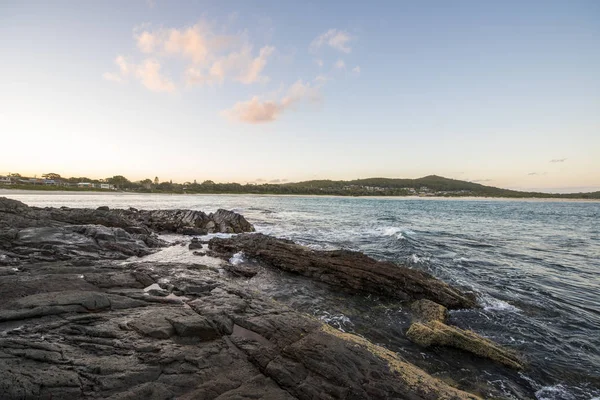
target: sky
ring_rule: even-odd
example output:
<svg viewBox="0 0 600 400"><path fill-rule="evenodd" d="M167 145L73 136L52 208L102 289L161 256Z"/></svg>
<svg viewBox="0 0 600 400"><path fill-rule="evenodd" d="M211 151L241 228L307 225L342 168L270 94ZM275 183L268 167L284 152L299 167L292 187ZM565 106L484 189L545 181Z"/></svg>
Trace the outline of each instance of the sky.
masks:
<svg viewBox="0 0 600 400"><path fill-rule="evenodd" d="M349 179L373 177L415 178L433 174L505 188L550 191L600 191L600 3L596 1L302 1L168 1L164 0L96 1L52 1L0 0L0 173L42 174L52 172L67 176L103 178L121 174L132 180L159 177L160 181L281 182L315 179Z"/></svg>

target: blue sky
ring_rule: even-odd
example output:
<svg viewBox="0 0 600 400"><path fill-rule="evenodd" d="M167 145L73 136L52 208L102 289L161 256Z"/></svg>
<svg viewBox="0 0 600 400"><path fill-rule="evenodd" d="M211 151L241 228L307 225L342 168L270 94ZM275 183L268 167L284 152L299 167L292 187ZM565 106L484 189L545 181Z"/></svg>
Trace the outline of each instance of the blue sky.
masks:
<svg viewBox="0 0 600 400"><path fill-rule="evenodd" d="M43 173L105 177L121 173L133 180L157 176L162 180L268 181L386 177L417 177L434 174L503 187L560 191L600 189L600 2L593 1L319 2L263 1L176 2L154 1L105 2L79 1L34 2L0 1L0 133L3 151L0 172Z"/></svg>

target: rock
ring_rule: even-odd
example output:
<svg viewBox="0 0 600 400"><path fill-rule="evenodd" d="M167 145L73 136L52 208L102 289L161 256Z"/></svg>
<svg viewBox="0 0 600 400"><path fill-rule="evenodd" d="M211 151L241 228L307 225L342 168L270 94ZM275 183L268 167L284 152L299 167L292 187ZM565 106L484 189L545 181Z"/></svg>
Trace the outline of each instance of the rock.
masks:
<svg viewBox="0 0 600 400"><path fill-rule="evenodd" d="M309 316L294 311L251 290L237 286L209 269L190 271L177 264L144 263L129 265L103 261L75 265L68 262L55 262L28 268L29 273L12 276L0 275L0 289L12 299L0 304L0 315L12 314L13 319L0 318L0 358L0 399L39 398L183 399L210 398L233 399L242 398L339 398L368 399L391 398L426 399L473 399L477 397L451 387L405 361L395 354L356 336L342 333ZM173 302L167 297L144 296L142 282L164 281L169 276L173 288L185 293L186 297ZM88 290L69 290L73 287L83 287L78 282L88 285ZM77 276L89 276L93 285L82 278L75 280ZM5 285L16 286L14 291L4 291ZM47 289L53 292L36 293ZM178 274L184 268L188 273Z"/></svg>
<svg viewBox="0 0 600 400"><path fill-rule="evenodd" d="M244 263L237 263L231 264L229 263L224 265L224 269L236 276L250 278L256 275L259 271L259 267L255 265Z"/></svg>
<svg viewBox="0 0 600 400"><path fill-rule="evenodd" d="M205 252L195 251L194 250L192 254L196 256L205 256L208 254Z"/></svg>
<svg viewBox="0 0 600 400"><path fill-rule="evenodd" d="M413 314L413 318L419 321L425 322L436 321L445 322L447 318L448 311L445 307L430 300L424 299L413 302L410 307Z"/></svg>
<svg viewBox="0 0 600 400"><path fill-rule="evenodd" d="M122 259L147 255L170 244L157 237L156 233L168 232L194 235L218 232L236 233L255 230L242 216L231 211L219 210L215 213L207 214L200 211L186 210L161 210L111 209L105 206L96 209L58 208L44 208L30 207L18 201L0 197L0 265L14 265L18 260L32 262L66 260ZM203 246L196 237L190 245L190 249L199 249Z"/></svg>
<svg viewBox="0 0 600 400"><path fill-rule="evenodd" d="M214 254L228 260L236 253L241 251L247 256L270 266L316 279L333 285L405 300L430 299L452 309L476 307L476 302L472 294L462 292L426 273L386 262L377 261L361 253L344 250L332 251L319 251L298 245L289 240L279 239L261 234L243 234L228 238L214 238L209 241L209 248Z"/></svg>
<svg viewBox="0 0 600 400"><path fill-rule="evenodd" d="M169 339L175 332L174 328L167 318L172 316L169 310L161 311L159 312L152 311L150 312L146 312L128 323L127 326L139 333L145 336L158 339Z"/></svg>
<svg viewBox="0 0 600 400"><path fill-rule="evenodd" d="M201 235L218 232L231 233L251 232L255 229L244 217L234 212L221 209L214 213L207 214L200 211L188 210L139 210L131 208L126 210L101 207L97 209L57 208L45 208L29 207L18 201L0 197L0 227L9 226L15 228L23 228L37 226L84 225L102 225L106 227L121 228L132 234L145 234L165 232L193 235Z"/></svg>
<svg viewBox="0 0 600 400"><path fill-rule="evenodd" d="M191 315L172 319L170 321L178 335L184 337L194 337L199 339L202 341L208 341L213 340L221 336L218 330L207 318L197 315Z"/></svg>
<svg viewBox="0 0 600 400"><path fill-rule="evenodd" d="M479 356L493 360L511 368L519 370L524 369L524 364L518 355L483 337L471 331L464 330L445 324L447 313L446 308L429 300L420 300L412 304L411 309L413 311L416 322L411 325L406 334L409 339L420 346L427 347L435 345L453 347L472 353Z"/></svg>
<svg viewBox="0 0 600 400"><path fill-rule="evenodd" d="M233 233L254 232L254 227L242 216L234 212L222 209L218 209L217 212L209 214L209 217L214 223L217 227L216 232Z"/></svg>
<svg viewBox="0 0 600 400"><path fill-rule="evenodd" d="M202 249L203 247L198 238L194 237L191 241L188 247L190 251L191 250L195 250Z"/></svg>

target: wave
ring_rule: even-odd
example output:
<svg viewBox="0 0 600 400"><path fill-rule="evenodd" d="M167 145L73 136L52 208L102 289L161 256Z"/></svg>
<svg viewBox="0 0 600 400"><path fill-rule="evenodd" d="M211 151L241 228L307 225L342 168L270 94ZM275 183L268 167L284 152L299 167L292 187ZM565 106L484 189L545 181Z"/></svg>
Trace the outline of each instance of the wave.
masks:
<svg viewBox="0 0 600 400"><path fill-rule="evenodd" d="M516 312L520 312L521 310L505 301L497 299L488 295L484 295L479 298L479 302L485 311L501 311Z"/></svg>

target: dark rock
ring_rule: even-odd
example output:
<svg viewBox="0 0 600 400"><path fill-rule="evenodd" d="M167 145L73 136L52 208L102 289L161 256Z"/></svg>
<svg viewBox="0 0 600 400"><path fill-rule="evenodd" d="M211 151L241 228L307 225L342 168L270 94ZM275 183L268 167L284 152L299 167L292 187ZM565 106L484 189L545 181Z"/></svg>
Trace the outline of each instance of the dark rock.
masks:
<svg viewBox="0 0 600 400"><path fill-rule="evenodd" d="M156 233L167 232L196 235L217 232L236 233L255 230L242 216L231 211L219 210L215 213L207 214L200 211L184 210L140 210L132 209L124 210L101 207L96 209L56 208L45 208L29 207L18 201L0 197L0 265L13 265L23 261L32 262L66 260L124 259L130 257L147 255L170 244L156 237ZM190 245L190 249L199 249L203 246L196 237Z"/></svg>
<svg viewBox="0 0 600 400"><path fill-rule="evenodd" d="M194 237L191 241L188 247L190 251L191 250L195 250L202 249L203 247L198 238Z"/></svg>
<svg viewBox="0 0 600 400"><path fill-rule="evenodd" d="M212 238L209 243L209 250L227 260L234 254L241 251L248 257L255 259L267 265L313 278L334 285L405 300L430 299L451 309L476 307L476 303L473 295L458 290L426 273L386 262L377 261L361 253L346 250L330 251L319 251L298 245L289 240L279 239L261 234L242 234L227 239L221 238Z"/></svg>
<svg viewBox="0 0 600 400"><path fill-rule="evenodd" d="M196 256L205 256L208 254L205 252L195 251L194 250L192 254Z"/></svg>
<svg viewBox="0 0 600 400"><path fill-rule="evenodd" d="M256 275L260 270L258 266L250 264L245 263L241 263L229 264L229 263L224 265L224 269L236 276L245 277L250 278Z"/></svg>
<svg viewBox="0 0 600 400"><path fill-rule="evenodd" d="M191 315L170 319L170 321L178 335L184 337L195 337L203 341L208 341L213 340L221 336L218 330L207 318L197 315Z"/></svg>
<svg viewBox="0 0 600 400"><path fill-rule="evenodd" d="M75 225L101 225L108 227L121 228L132 234L149 234L153 232L167 232L194 235L200 235L217 232L232 233L253 232L254 228L244 217L234 212L221 209L214 213L207 214L200 211L186 210L139 210L131 208L126 210L101 207L97 209L57 208L45 208L29 207L18 201L0 197L0 227L9 226L13 228L23 228L37 226L58 226L66 224Z"/></svg>

